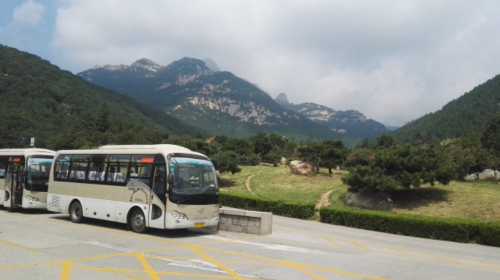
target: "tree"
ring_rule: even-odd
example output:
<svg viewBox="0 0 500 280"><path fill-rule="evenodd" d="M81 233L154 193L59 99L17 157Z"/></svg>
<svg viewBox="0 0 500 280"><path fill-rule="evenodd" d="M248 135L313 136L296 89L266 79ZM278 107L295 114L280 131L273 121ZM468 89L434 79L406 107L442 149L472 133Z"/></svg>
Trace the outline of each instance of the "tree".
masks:
<svg viewBox="0 0 500 280"><path fill-rule="evenodd" d="M239 161L238 157L236 153L231 151L223 151L218 155L212 158L212 161L216 169L217 170L222 173L229 172L233 174L241 171L241 170L238 166L238 161Z"/></svg>
<svg viewBox="0 0 500 280"><path fill-rule="evenodd" d="M405 146L395 147L379 151L367 165L358 165L350 170L350 174L343 178L344 183L348 184L351 192L366 191L378 192L392 190L399 188L405 188L418 187L423 183L427 183L434 185L435 181L445 185L449 183L455 176L456 172L452 162L445 157L443 151L433 146L415 146L403 145Z"/></svg>
<svg viewBox="0 0 500 280"><path fill-rule="evenodd" d="M491 119L486 125L481 137L481 144L483 148L490 150L494 153L498 155L500 155L500 115L497 115Z"/></svg>
<svg viewBox="0 0 500 280"><path fill-rule="evenodd" d="M324 140L321 144L321 149L319 157L320 157L320 166L328 168L330 174L332 174L332 168L338 165L342 165L346 159L349 152L348 148L340 141Z"/></svg>

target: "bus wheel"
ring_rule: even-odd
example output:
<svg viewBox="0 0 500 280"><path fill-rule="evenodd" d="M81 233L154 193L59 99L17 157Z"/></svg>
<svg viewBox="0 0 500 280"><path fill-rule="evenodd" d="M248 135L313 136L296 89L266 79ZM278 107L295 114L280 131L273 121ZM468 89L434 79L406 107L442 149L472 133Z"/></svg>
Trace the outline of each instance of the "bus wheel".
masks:
<svg viewBox="0 0 500 280"><path fill-rule="evenodd" d="M80 202L76 201L77 202L73 202L70 207L70 218L72 222L77 223L81 223L83 220L83 210L81 205Z"/></svg>
<svg viewBox="0 0 500 280"><path fill-rule="evenodd" d="M145 217L142 210L137 208L133 212L130 218L130 226L132 230L133 231L137 233L144 233L146 229L146 222Z"/></svg>

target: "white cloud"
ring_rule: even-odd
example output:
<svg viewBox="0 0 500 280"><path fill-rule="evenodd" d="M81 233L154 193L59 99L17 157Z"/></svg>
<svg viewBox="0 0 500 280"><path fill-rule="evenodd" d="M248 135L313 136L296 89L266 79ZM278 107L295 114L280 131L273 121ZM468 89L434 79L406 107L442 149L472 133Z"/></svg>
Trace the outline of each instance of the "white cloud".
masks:
<svg viewBox="0 0 500 280"><path fill-rule="evenodd" d="M66 67L80 71L98 64L127 64L145 56L163 65L185 56L201 58L212 57L220 67L259 85L273 96L284 91L293 103L309 101L329 106L335 109L356 109L377 120L390 125L399 125L442 107L446 103L500 72L500 36L500 1L419 0L381 1L358 0L344 1L322 0L305 1L297 0L227 0L205 1L186 0L180 1L158 0L143 1L133 0L66 0L57 15L53 46L66 60Z"/></svg>
<svg viewBox="0 0 500 280"><path fill-rule="evenodd" d="M11 24L30 25L35 25L41 22L45 9L45 8L42 4L36 3L31 0L29 0L14 8L13 18Z"/></svg>

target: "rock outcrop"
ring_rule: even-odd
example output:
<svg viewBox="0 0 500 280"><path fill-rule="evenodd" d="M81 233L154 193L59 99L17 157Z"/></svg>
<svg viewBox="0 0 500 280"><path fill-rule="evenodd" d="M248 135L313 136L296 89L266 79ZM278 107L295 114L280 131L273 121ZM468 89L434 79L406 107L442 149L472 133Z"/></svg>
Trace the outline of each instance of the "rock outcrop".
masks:
<svg viewBox="0 0 500 280"><path fill-rule="evenodd" d="M297 160L295 160L290 162L289 166L290 170L293 174L300 175L307 175L305 176L316 175L318 172L318 168L310 163L304 162Z"/></svg>

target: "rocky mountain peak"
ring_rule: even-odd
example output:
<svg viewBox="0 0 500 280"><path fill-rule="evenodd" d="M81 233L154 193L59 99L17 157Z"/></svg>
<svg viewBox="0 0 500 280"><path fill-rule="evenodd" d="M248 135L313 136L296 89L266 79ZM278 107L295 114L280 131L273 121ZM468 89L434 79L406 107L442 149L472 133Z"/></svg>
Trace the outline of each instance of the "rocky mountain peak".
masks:
<svg viewBox="0 0 500 280"><path fill-rule="evenodd" d="M209 58L205 58L203 61L204 61L206 66L211 70L214 72L219 72L220 70L220 69L217 64L213 59Z"/></svg>
<svg viewBox="0 0 500 280"><path fill-rule="evenodd" d="M290 102L289 102L286 94L284 93L280 93L275 99L275 101L279 104L290 104Z"/></svg>
<svg viewBox="0 0 500 280"><path fill-rule="evenodd" d="M162 67L158 64L149 59L145 58L142 58L129 65L133 68L142 68L151 71L155 72Z"/></svg>

